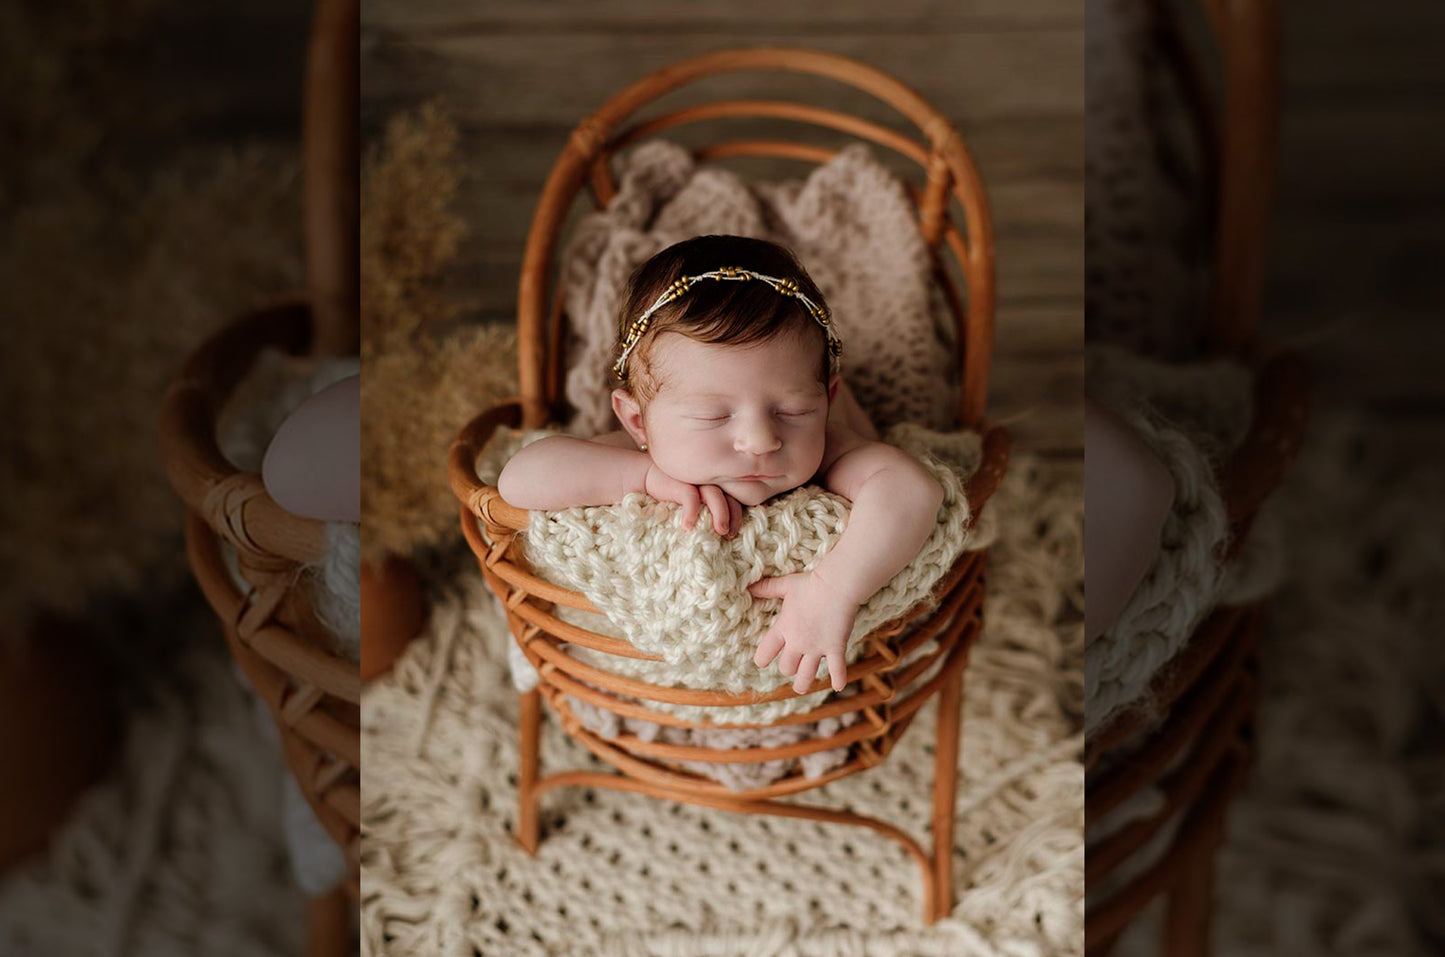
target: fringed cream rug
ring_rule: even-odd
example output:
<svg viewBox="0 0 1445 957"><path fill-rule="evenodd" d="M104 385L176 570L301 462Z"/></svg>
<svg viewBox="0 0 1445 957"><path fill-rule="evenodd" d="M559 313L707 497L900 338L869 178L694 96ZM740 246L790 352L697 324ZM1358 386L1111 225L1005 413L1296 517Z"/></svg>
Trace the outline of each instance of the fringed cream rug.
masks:
<svg viewBox="0 0 1445 957"><path fill-rule="evenodd" d="M184 595L158 596L142 607L112 606L107 640L128 640L136 673L116 675L125 704L121 747L108 777L84 795L46 849L0 876L0 956L16 957L274 957L302 952L305 898L293 879L283 838L282 763L278 748L257 721L253 703L238 681L215 618L199 595L188 588ZM0 787L12 786L0 773Z"/></svg>
<svg viewBox="0 0 1445 957"><path fill-rule="evenodd" d="M750 955L1040 955L1081 954L1083 910L1082 633L1082 470L1079 463L1043 463L1018 455L994 504L1002 531L993 559L986 627L967 668L954 857L956 905L951 915L929 929L921 926L920 874L898 845L863 829L771 817L738 815L604 790L562 789L544 798L542 847L531 858L515 844L517 697L508 678L506 625L467 555L461 572L439 576L433 621L389 676L367 688L363 703L363 949L371 955ZM930 704L885 763L803 797L894 821L919 838L928 835L935 705ZM598 765L544 717L543 772Z"/></svg>

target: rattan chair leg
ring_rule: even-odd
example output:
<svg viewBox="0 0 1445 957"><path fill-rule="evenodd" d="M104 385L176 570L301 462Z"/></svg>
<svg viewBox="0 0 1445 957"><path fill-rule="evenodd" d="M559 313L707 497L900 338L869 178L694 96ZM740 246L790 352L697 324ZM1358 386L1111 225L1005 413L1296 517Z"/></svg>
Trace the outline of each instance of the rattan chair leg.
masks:
<svg viewBox="0 0 1445 957"><path fill-rule="evenodd" d="M956 800L957 761L960 733L963 672L961 667L954 667L952 673L944 681L939 692L935 760L932 832L933 846L933 894L925 913L925 922L931 924L950 913L954 902L952 870Z"/></svg>
<svg viewBox="0 0 1445 957"><path fill-rule="evenodd" d="M355 952L352 946L350 919L351 902L343 884L326 893L309 899L307 910L308 919L306 949L306 957L345 957Z"/></svg>
<svg viewBox="0 0 1445 957"><path fill-rule="evenodd" d="M521 694L519 712L519 756L517 841L530 854L535 854L539 841L539 822L537 785L539 766L541 696L537 688Z"/></svg>
<svg viewBox="0 0 1445 957"><path fill-rule="evenodd" d="M1207 957L1210 951L1209 937L1212 908L1214 865L1219 839L1204 841L1195 852L1192 860L1186 862L1167 895L1163 948L1162 953L1175 957ZM1222 819L1217 819L1208 825L1217 833L1222 831Z"/></svg>

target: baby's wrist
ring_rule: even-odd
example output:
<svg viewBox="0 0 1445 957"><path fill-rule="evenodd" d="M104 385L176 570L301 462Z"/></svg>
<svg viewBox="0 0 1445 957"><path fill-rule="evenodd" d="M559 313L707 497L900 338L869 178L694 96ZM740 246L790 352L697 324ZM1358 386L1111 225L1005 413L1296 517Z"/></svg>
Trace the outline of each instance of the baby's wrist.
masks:
<svg viewBox="0 0 1445 957"><path fill-rule="evenodd" d="M870 595L858 596L858 589L849 587L845 576L839 576L835 570L825 570L820 566L813 571L813 577L835 595L839 601L850 604L856 608L864 604Z"/></svg>
<svg viewBox="0 0 1445 957"><path fill-rule="evenodd" d="M641 469L641 482L637 490L658 499L659 483L668 477L645 453L636 453L644 458Z"/></svg>

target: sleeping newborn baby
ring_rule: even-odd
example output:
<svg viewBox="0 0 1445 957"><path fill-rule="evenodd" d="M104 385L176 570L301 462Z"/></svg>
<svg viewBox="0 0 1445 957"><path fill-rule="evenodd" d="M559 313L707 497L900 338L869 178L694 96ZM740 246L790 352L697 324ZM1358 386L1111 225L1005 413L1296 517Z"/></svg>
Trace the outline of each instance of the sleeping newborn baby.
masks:
<svg viewBox="0 0 1445 957"><path fill-rule="evenodd" d="M679 505L682 525L692 528L705 508L716 535L736 536L745 506L754 506L811 481L853 502L845 532L811 572L757 580L748 589L755 598L782 599L782 608L759 644L754 663L763 668L773 661L803 694L825 663L835 691L846 685L845 647L860 606L916 556L935 524L945 490L921 464L902 450L883 443L837 373L840 345L821 293L788 250L771 242L732 236L703 236L675 244L652 257L634 272L622 301L614 368L620 383L611 400L622 429L587 440L555 435L526 446L510 459L497 479L502 498L518 507L548 510L617 503L633 491Z"/></svg>

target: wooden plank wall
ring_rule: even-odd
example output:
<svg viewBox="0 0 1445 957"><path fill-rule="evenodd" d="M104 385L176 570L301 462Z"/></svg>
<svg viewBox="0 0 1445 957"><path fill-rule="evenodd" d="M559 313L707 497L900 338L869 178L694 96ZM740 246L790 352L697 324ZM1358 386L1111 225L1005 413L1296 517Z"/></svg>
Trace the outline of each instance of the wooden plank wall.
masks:
<svg viewBox="0 0 1445 957"><path fill-rule="evenodd" d="M1404 452L1445 460L1439 433L1445 418L1445 377L1440 374L1445 348L1445 227L1445 57L1441 57L1441 38L1445 36L1445 5L1435 0L1399 0L1375 10L1347 0L1283 3L1282 117L1276 201L1267 268L1265 328L1279 336L1322 336L1308 348L1321 397L1380 413Z"/></svg>
<svg viewBox="0 0 1445 957"><path fill-rule="evenodd" d="M1083 8L1076 0L911 0L885 5L867 0L842 0L824 5L702 0L695 2L550 0L544 3L479 3L469 0L367 0L363 1L362 116L364 136L375 136L387 116L440 94L462 126L469 169L462 202L473 227L456 279L457 293L475 302L484 321L512 321L521 256L535 201L551 165L575 123L630 80L687 55L741 45L800 45L857 57L905 80L952 119L975 154L993 204L998 250L997 347L991 394L992 415L1009 418L1021 444L1060 454L1081 454L1084 86ZM717 78L704 87L706 97L803 95L813 102L898 126L889 109L866 95L825 81L770 75ZM801 167L759 169L755 163L750 175L799 175ZM696 101L675 93L667 105Z"/></svg>

